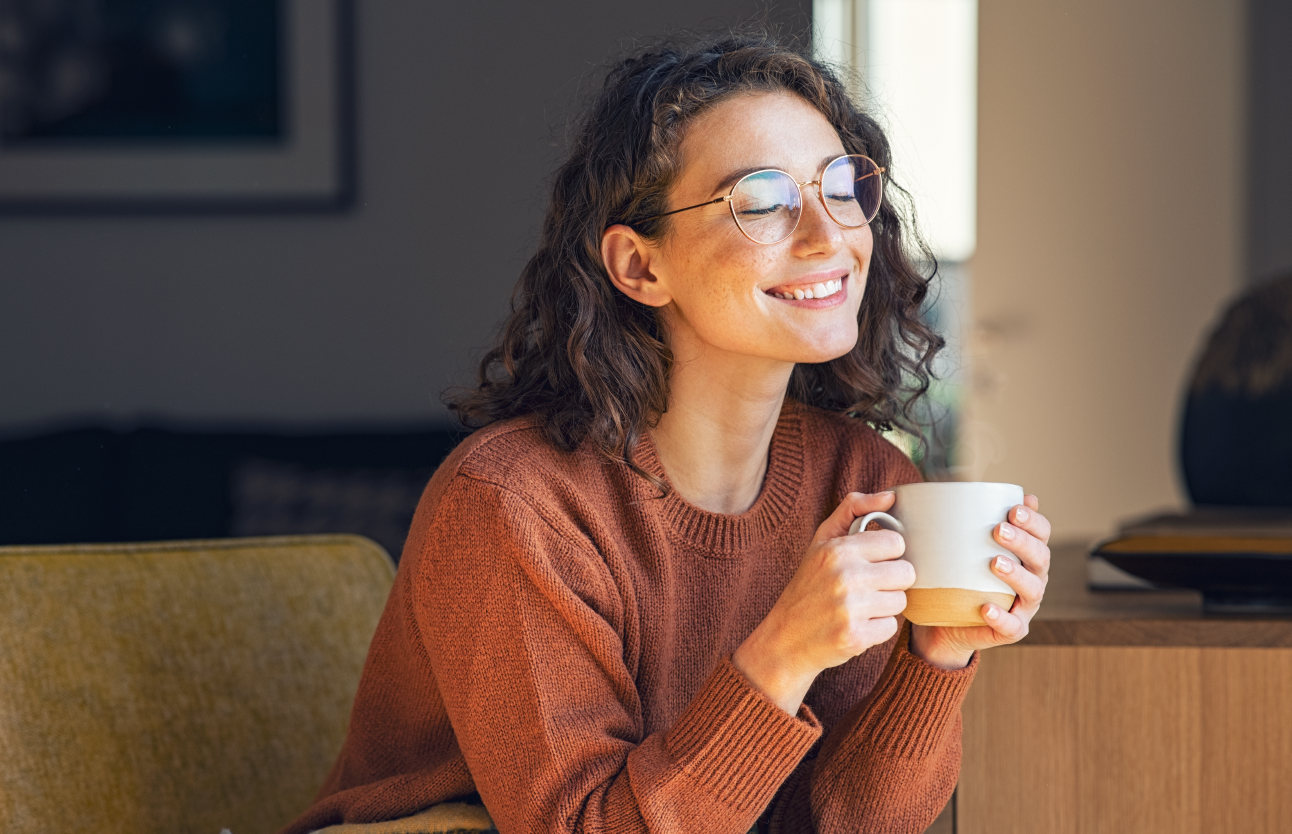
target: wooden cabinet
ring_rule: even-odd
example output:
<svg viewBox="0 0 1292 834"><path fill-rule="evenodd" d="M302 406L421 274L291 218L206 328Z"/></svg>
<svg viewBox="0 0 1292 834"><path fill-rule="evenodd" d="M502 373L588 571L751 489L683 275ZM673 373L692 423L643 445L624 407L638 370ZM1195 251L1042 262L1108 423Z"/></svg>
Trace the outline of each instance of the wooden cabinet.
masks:
<svg viewBox="0 0 1292 834"><path fill-rule="evenodd" d="M1196 594L1086 593L1084 586L1084 548L1055 548L1054 568L1044 610L1023 643L986 652L964 708L964 756L956 803L956 831L960 834L1152 832L1292 832L1292 620L1205 618Z"/></svg>

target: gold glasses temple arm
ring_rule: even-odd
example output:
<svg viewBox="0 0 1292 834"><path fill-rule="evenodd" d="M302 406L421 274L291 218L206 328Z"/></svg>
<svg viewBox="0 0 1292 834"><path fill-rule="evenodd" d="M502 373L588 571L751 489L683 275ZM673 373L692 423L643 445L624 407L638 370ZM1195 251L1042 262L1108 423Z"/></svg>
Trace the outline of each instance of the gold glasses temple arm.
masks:
<svg viewBox="0 0 1292 834"><path fill-rule="evenodd" d="M726 195L715 199L698 204L655 215L651 217L646 218L641 222L645 222L702 207L726 201L730 201L734 198L730 195Z"/></svg>

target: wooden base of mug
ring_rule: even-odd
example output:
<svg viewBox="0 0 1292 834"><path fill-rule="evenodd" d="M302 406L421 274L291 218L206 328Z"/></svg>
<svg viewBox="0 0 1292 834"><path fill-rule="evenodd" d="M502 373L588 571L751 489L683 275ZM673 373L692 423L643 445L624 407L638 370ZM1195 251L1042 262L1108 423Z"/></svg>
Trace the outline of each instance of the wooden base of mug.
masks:
<svg viewBox="0 0 1292 834"><path fill-rule="evenodd" d="M935 626L978 626L986 624L980 612L983 605L991 602L1007 612L1015 599L1014 594L949 588L934 588L930 589L906 589L907 605L903 613L906 619L916 624Z"/></svg>

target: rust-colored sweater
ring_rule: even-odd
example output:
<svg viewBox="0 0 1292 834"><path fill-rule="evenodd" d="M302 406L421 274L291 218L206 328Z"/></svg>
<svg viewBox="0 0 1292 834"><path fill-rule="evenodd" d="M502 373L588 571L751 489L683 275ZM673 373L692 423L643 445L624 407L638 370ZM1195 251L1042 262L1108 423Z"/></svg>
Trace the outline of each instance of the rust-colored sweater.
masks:
<svg viewBox="0 0 1292 834"><path fill-rule="evenodd" d="M849 491L873 492L920 477L905 456L863 423L787 401L772 440L766 481L754 507L737 516L704 512L673 493L663 499L647 480L582 448L567 454L550 446L534 418L503 422L474 433L441 465L420 502L389 600L364 668L345 745L313 807L286 830L296 834L335 823L396 819L442 801L477 792L502 832L690 832L746 834L763 813L775 832L923 832L946 802L957 779L960 754L960 706L977 664L953 673L936 669L907 651L907 631L818 677L797 716L788 715L755 689L728 659L777 601L820 523ZM634 452L638 465L662 478L664 471L648 437Z"/></svg>

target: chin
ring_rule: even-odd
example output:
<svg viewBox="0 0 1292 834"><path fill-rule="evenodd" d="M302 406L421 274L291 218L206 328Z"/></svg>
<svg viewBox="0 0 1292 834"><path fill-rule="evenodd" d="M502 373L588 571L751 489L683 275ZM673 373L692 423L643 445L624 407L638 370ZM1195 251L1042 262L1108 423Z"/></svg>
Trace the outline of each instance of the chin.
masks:
<svg viewBox="0 0 1292 834"><path fill-rule="evenodd" d="M829 340L829 344L822 344L825 340L817 341L801 353L799 358L794 360L796 364L822 364L845 356L852 351L857 342L857 335L854 331L847 339Z"/></svg>

